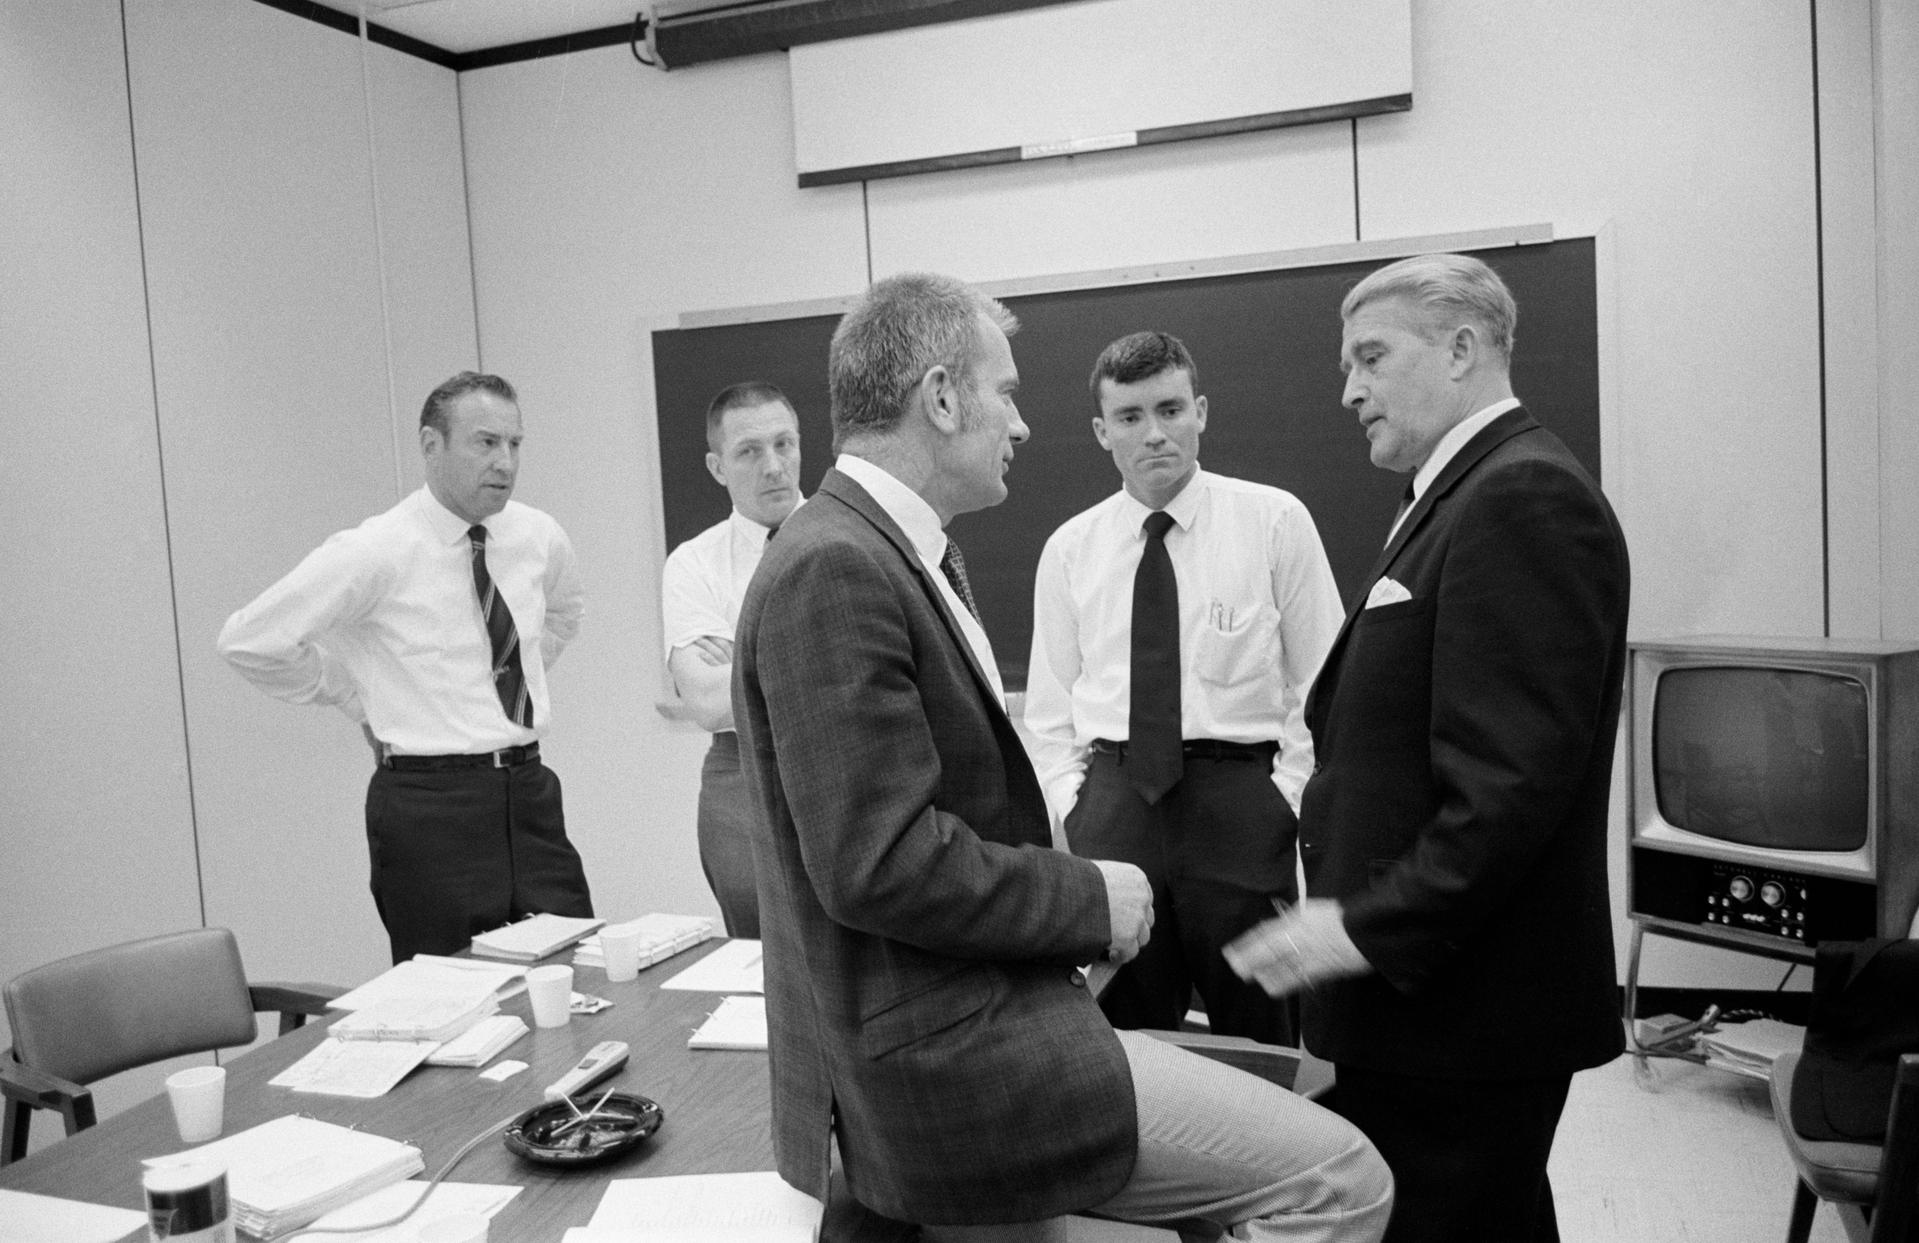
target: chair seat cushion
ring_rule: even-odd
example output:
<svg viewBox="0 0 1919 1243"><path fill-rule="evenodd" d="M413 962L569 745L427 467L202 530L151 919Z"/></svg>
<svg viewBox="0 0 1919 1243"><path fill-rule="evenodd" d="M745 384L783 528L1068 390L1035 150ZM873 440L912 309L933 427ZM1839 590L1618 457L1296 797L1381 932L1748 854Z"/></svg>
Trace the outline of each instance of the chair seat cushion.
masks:
<svg viewBox="0 0 1919 1243"><path fill-rule="evenodd" d="M1861 1204L1873 1203L1883 1151L1877 1144L1805 1138L1792 1125L1780 1127L1789 1154L1803 1182L1822 1200ZM1773 1063L1769 1080L1775 1117L1788 1121L1793 1118L1792 1099L1801 1053L1793 1052L1782 1055Z"/></svg>

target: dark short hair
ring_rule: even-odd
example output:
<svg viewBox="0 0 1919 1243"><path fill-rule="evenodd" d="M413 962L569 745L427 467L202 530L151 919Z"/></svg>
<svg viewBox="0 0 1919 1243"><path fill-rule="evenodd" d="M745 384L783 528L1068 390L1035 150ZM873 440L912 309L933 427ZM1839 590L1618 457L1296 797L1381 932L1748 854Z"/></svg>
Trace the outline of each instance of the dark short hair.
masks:
<svg viewBox="0 0 1919 1243"><path fill-rule="evenodd" d="M429 394L423 406L420 418L420 427L433 427L444 439L449 433L449 413L453 405L468 394L477 391L490 393L517 405L517 394L512 385L502 377L470 371L461 371L438 386Z"/></svg>
<svg viewBox="0 0 1919 1243"><path fill-rule="evenodd" d="M1095 414L1100 413L1100 384L1105 379L1117 384L1133 384L1150 378L1170 369L1181 369L1187 372L1196 394L1198 390L1197 367L1188 349L1179 338L1167 333L1155 331L1139 331L1113 341L1101 352L1089 376L1088 387L1094 402Z"/></svg>
<svg viewBox="0 0 1919 1243"><path fill-rule="evenodd" d="M839 322L829 348L829 384L835 449L849 436L871 432L888 432L898 425L916 386L931 368L944 365L958 382L965 382L979 345L977 318L983 315L1009 337L1018 330L1018 320L1000 303L952 277L923 273L902 273L875 283Z"/></svg>
<svg viewBox="0 0 1919 1243"><path fill-rule="evenodd" d="M1502 365L1510 366L1516 335L1517 308L1510 291L1494 269L1476 257L1438 252L1403 259L1367 274L1342 300L1341 319L1350 320L1365 304L1399 298L1416 306L1426 329L1420 335L1429 342L1466 319L1483 331L1490 351Z"/></svg>
<svg viewBox="0 0 1919 1243"><path fill-rule="evenodd" d="M754 380L733 384L720 391L709 404L706 415L706 435L709 451L716 454L722 451L722 426L725 415L733 410L773 403L781 404L797 418L797 412L782 390L770 383Z"/></svg>

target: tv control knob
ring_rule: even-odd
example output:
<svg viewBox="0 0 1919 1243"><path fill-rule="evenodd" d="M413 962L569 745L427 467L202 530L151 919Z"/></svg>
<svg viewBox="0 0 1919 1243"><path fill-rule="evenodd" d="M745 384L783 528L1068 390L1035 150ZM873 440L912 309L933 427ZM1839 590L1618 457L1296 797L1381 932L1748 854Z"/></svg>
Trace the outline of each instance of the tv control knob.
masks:
<svg viewBox="0 0 1919 1243"><path fill-rule="evenodd" d="M1762 902L1771 907L1778 907L1783 903L1785 896L1785 891L1783 886L1776 882L1768 881L1760 888L1760 895Z"/></svg>
<svg viewBox="0 0 1919 1243"><path fill-rule="evenodd" d="M1743 902L1751 898L1753 891L1753 885L1750 879L1744 876L1736 875L1729 881L1728 890L1733 899Z"/></svg>

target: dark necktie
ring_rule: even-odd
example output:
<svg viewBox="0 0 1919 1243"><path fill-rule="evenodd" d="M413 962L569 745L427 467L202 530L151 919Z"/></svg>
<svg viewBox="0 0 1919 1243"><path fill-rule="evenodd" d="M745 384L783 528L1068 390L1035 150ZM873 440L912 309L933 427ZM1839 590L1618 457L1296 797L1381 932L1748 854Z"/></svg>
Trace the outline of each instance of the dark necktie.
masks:
<svg viewBox="0 0 1919 1243"><path fill-rule="evenodd" d="M949 537L940 562L940 567L957 595L977 622L981 620L978 608L970 588L963 557L956 543Z"/></svg>
<svg viewBox="0 0 1919 1243"><path fill-rule="evenodd" d="M1132 608L1129 733L1123 764L1127 778L1149 805L1157 803L1181 777L1183 768L1178 595L1174 569L1164 539L1174 520L1164 511L1153 511L1144 520L1145 543L1135 577Z"/></svg>
<svg viewBox="0 0 1919 1243"><path fill-rule="evenodd" d="M1398 525L1415 501L1414 478L1409 478L1397 508L1392 526L1389 530L1389 541L1392 532L1396 532Z"/></svg>
<svg viewBox="0 0 1919 1243"><path fill-rule="evenodd" d="M491 645L493 681L503 709L510 719L529 729L533 723L533 711L523 672L518 634L510 610L493 583L487 568L485 555L486 527L474 524L468 531L475 587Z"/></svg>

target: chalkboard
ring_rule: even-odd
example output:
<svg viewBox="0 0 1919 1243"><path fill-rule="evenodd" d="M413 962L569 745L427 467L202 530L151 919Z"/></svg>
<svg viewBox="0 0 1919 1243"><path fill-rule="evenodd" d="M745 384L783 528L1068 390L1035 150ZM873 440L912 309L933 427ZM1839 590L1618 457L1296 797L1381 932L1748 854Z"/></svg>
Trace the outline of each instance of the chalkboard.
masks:
<svg viewBox="0 0 1919 1243"><path fill-rule="evenodd" d="M1355 415L1341 406L1339 301L1379 260L1004 297L1022 325L1011 341L1022 378L1017 402L1032 433L1008 473L1009 499L1000 506L956 518L948 529L966 552L970 580L1009 689L1023 688L1030 643L1033 577L1043 542L1063 521L1119 488L1117 469L1093 438L1087 376L1102 347L1132 330L1158 329L1180 336L1194 355L1209 412L1199 457L1206 470L1280 486L1301 498L1315 519L1343 595L1353 591L1383 542L1405 478L1372 468ZM704 412L712 396L728 384L751 378L774 382L792 398L802 420L803 486L809 494L832 461L825 358L837 314L656 331L653 344L666 541L670 548L726 516L729 500L704 469ZM1597 479L1600 470L1595 256L1592 238L1577 238L1477 251L1506 280L1520 308L1512 380L1528 411L1560 436Z"/></svg>

